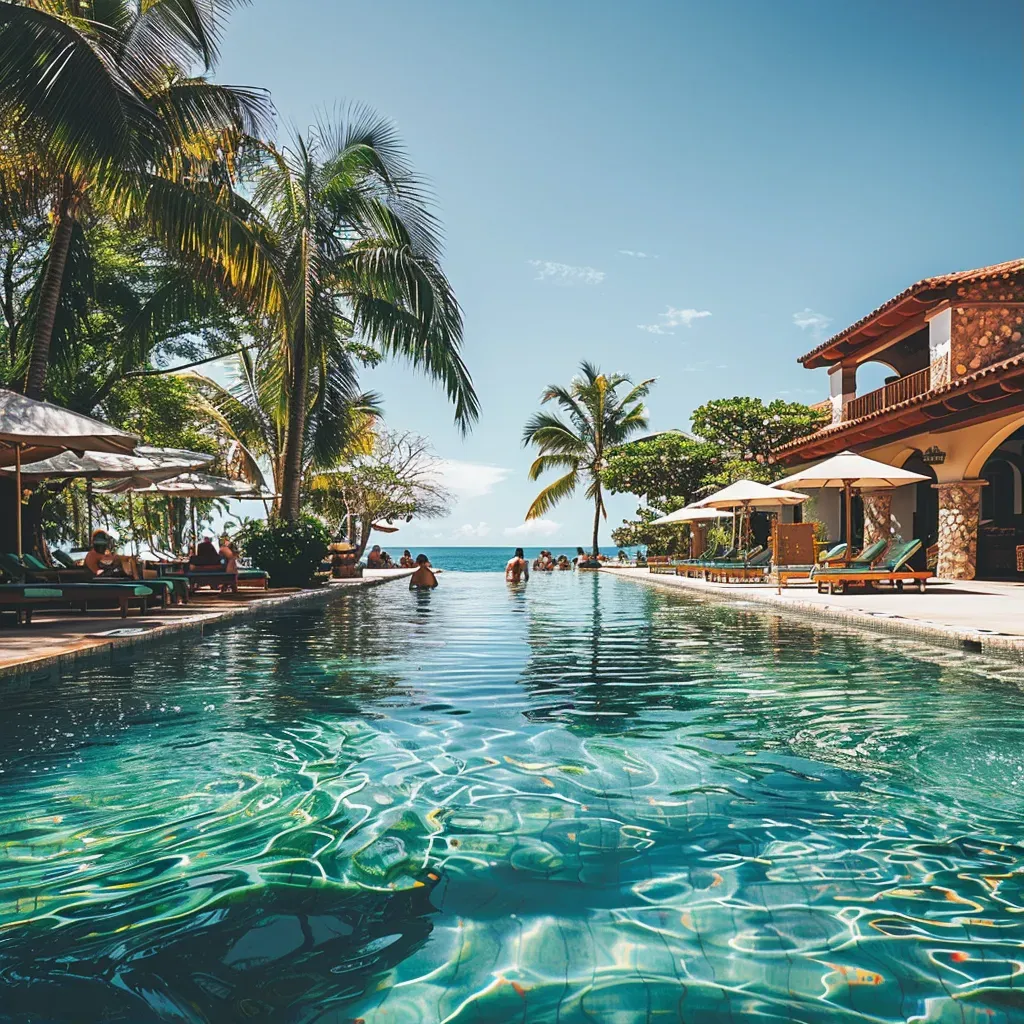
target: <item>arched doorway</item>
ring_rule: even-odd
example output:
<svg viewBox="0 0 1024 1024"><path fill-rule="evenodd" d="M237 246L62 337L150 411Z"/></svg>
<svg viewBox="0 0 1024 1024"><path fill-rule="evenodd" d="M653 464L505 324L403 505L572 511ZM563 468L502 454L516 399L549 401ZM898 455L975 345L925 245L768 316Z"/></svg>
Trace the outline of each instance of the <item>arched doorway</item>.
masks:
<svg viewBox="0 0 1024 1024"><path fill-rule="evenodd" d="M987 482L981 493L981 521L979 530L978 577L991 579L1020 578L1016 568L1016 547L1024 542L1024 510L1022 506L1022 470L1024 466L1024 428L1020 428L1001 442L984 463L979 476Z"/></svg>

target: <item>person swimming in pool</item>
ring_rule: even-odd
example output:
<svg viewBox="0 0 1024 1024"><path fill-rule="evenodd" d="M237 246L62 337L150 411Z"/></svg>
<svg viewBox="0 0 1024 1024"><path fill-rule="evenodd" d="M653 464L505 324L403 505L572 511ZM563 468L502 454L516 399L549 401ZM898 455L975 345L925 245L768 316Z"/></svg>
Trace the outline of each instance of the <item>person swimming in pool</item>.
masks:
<svg viewBox="0 0 1024 1024"><path fill-rule="evenodd" d="M438 581L430 566L427 556L421 553L416 558L417 569L410 578L409 590L417 589L428 590L438 587Z"/></svg>
<svg viewBox="0 0 1024 1024"><path fill-rule="evenodd" d="M524 552L522 548L517 548L513 558L506 564L505 575L506 581L516 583L529 580L529 564L524 556Z"/></svg>

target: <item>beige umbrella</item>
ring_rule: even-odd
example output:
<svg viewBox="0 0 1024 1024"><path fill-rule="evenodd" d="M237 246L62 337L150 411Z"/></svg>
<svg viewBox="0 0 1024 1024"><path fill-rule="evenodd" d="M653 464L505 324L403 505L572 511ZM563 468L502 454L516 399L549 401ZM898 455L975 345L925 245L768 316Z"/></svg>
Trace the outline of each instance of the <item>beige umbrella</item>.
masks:
<svg viewBox="0 0 1024 1024"><path fill-rule="evenodd" d="M686 523L696 521L713 520L723 518L733 518L733 512L724 509L698 508L691 505L677 510L652 521L648 525L652 526L671 525Z"/></svg>
<svg viewBox="0 0 1024 1024"><path fill-rule="evenodd" d="M17 554L20 561L22 553L22 513L21 506L22 486L21 473L23 461L38 461L68 450L131 454L140 439L100 421L46 402L37 401L6 389L0 389L0 466L15 466Z"/></svg>
<svg viewBox="0 0 1024 1024"><path fill-rule="evenodd" d="M186 471L199 468L211 462L215 456L183 449L138 445L132 455L104 452L84 452L80 455L71 451L62 452L48 459L22 465L22 479L32 482L58 478L86 478L88 532L91 536L93 519L93 502L92 479L121 478L130 473L135 480L148 484L177 476ZM134 518L131 496L129 492L129 519L134 534Z"/></svg>
<svg viewBox="0 0 1024 1024"><path fill-rule="evenodd" d="M887 489L927 480L929 477L885 464L847 450L822 462L793 474L771 485L780 488L794 484L807 487L843 488L844 493L846 524L846 550L844 559L848 564L852 555L852 498L854 489Z"/></svg>
<svg viewBox="0 0 1024 1024"><path fill-rule="evenodd" d="M752 508L774 507L800 504L809 497L804 494L768 486L749 479L742 479L693 504L700 508L722 508L741 509L743 517L749 517L749 513Z"/></svg>
<svg viewBox="0 0 1024 1024"><path fill-rule="evenodd" d="M102 490L109 494L121 494L164 495L169 499L173 497L188 498L241 498L270 499L277 496L264 493L248 483L206 474L192 472L178 475L172 478L156 482L148 482L132 477L121 480ZM193 541L198 536L194 501L191 508Z"/></svg>

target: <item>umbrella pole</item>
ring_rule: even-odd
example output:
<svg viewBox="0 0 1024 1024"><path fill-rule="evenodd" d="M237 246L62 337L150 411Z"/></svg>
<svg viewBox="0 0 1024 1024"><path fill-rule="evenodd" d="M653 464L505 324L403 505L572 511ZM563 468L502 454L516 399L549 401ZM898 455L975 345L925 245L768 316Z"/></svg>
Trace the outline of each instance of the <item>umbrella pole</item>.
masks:
<svg viewBox="0 0 1024 1024"><path fill-rule="evenodd" d="M132 536L135 558L139 558L140 551L135 527L133 507L133 497L130 491L128 493L128 502L129 524Z"/></svg>
<svg viewBox="0 0 1024 1024"><path fill-rule="evenodd" d="M194 549L197 549L198 540L196 514L196 500L193 496L191 500L192 537L192 545Z"/></svg>
<svg viewBox="0 0 1024 1024"><path fill-rule="evenodd" d="M16 442L15 447L16 491L16 549L19 562L21 561L23 553L22 532L22 489L21 466L21 444ZM19 610L18 617L20 623L21 615Z"/></svg>
<svg viewBox="0 0 1024 1024"><path fill-rule="evenodd" d="M850 480L844 480L844 493L846 524L846 549L844 553L844 560L848 568L851 561L852 549L852 486Z"/></svg>
<svg viewBox="0 0 1024 1024"><path fill-rule="evenodd" d="M87 514L87 533L90 540L92 535L93 511L93 498L92 481L91 477L86 477L86 484Z"/></svg>

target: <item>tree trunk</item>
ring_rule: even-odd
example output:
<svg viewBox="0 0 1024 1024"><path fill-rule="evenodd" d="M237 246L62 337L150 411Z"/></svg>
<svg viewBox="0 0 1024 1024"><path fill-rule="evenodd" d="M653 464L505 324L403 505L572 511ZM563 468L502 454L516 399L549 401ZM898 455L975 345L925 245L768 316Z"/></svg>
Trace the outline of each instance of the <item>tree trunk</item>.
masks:
<svg viewBox="0 0 1024 1024"><path fill-rule="evenodd" d="M287 522L297 522L300 511L304 435L306 418L307 374L305 345L301 339L295 350L293 362L293 379L289 402L287 434L285 440L281 509L282 518Z"/></svg>
<svg viewBox="0 0 1024 1024"><path fill-rule="evenodd" d="M64 188L55 215L54 229L40 290L36 315L31 358L25 385L25 394L32 399L42 399L49 359L56 314L62 291L67 260L74 228L77 201L74 188L70 178L66 176Z"/></svg>
<svg viewBox="0 0 1024 1024"><path fill-rule="evenodd" d="M599 553L599 529L601 509L601 490L599 484L595 496L595 511L593 528L592 549L593 556L596 557Z"/></svg>

